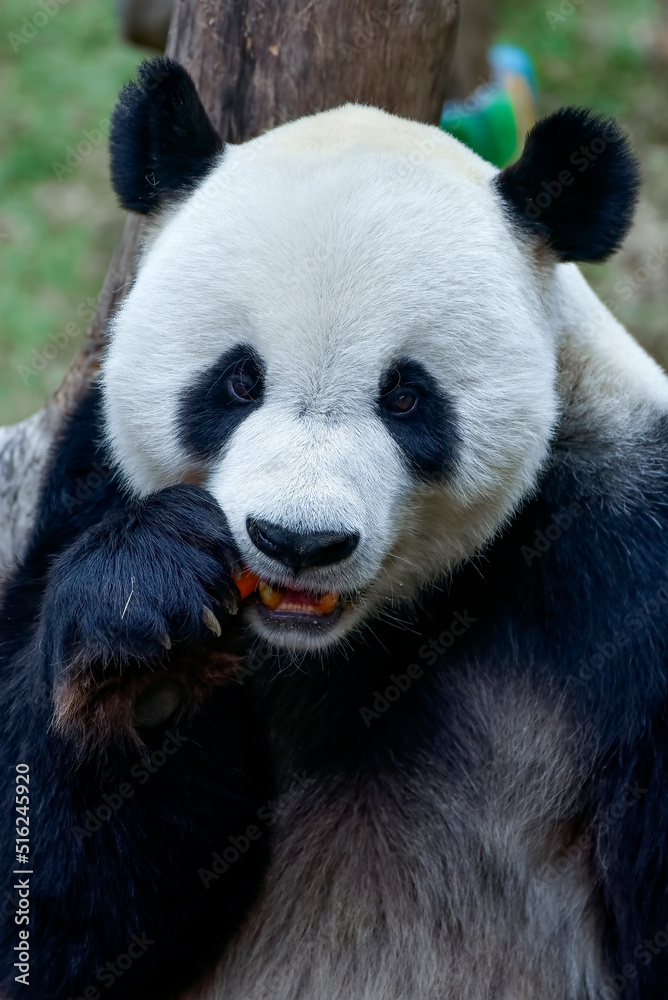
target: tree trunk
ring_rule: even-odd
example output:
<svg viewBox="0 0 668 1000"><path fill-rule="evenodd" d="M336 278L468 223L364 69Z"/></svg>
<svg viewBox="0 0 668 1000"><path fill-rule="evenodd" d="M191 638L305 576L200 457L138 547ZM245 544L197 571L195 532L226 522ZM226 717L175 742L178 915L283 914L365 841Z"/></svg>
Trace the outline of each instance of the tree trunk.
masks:
<svg viewBox="0 0 668 1000"><path fill-rule="evenodd" d="M369 103L424 122L437 123L443 102L453 91L453 56L458 24L458 0L177 0L166 53L186 67L193 77L209 115L225 141L242 142L280 123L350 101ZM106 279L95 318L65 379L47 408L15 426L0 429L0 571L21 555L32 520L50 444L66 416L81 397L99 365L107 322L133 279L135 255L142 230L142 219L130 216ZM476 31L477 50L485 52L488 39L485 30Z"/></svg>

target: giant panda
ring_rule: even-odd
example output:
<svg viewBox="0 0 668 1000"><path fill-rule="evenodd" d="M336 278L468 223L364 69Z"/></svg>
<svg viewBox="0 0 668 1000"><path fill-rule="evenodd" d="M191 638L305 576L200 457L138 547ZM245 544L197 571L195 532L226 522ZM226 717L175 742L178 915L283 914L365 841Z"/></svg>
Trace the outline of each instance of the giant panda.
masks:
<svg viewBox="0 0 668 1000"><path fill-rule="evenodd" d="M14 861L14 766L30 764L34 847L31 906L32 994L44 1000L99 996L209 1000L660 1000L668 977L666 643L668 588L667 434L668 380L591 291L574 262L603 260L617 248L631 222L638 186L638 167L617 125L569 107L537 123L517 164L499 172L445 133L370 107L350 105L291 122L241 146L222 145L182 67L160 59L146 64L120 97L111 133L113 183L123 205L150 220L136 279L113 322L101 376L55 445L29 551L7 587L2 613L5 797L3 842L6 871ZM121 782L163 745L166 732L188 741L113 813ZM71 510L72 485L98 466L109 471L87 502ZM2 972L8 997L26 995L12 972ZM17 925L2 925L4 955L16 943ZM86 813L101 825L88 837ZM107 820L94 809L111 798Z"/></svg>

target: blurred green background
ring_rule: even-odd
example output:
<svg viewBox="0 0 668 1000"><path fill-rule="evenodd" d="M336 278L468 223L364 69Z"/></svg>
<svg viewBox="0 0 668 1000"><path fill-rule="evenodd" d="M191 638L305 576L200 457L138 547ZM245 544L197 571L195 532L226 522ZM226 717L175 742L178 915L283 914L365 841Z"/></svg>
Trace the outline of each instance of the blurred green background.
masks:
<svg viewBox="0 0 668 1000"><path fill-rule="evenodd" d="M85 330L124 219L109 187L106 142L109 115L119 88L131 75L145 52L121 42L113 0L48 0L45 9L30 0L2 0L0 19L0 424L19 420L39 408L58 385ZM668 367L667 306L668 240L668 9L654 0L546 0L542 3L502 0L495 4L498 40L523 45L535 62L539 84L539 114L546 113L567 102L617 116L630 132L642 164L645 183L637 221L621 253L611 263L585 272L609 306L651 352Z"/></svg>

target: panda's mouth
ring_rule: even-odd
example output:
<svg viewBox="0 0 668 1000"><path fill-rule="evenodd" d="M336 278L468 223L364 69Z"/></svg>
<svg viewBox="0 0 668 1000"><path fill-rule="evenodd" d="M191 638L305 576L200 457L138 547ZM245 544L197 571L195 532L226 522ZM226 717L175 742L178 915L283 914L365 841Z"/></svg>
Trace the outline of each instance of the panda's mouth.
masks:
<svg viewBox="0 0 668 1000"><path fill-rule="evenodd" d="M256 607L262 618L280 626L309 628L310 627L320 628L332 625L337 621L341 613L343 604L340 593L332 591L318 594L313 592L290 587L279 587L261 579L247 569L234 575L242 598L255 597Z"/></svg>
<svg viewBox="0 0 668 1000"><path fill-rule="evenodd" d="M258 594L261 610L275 616L305 616L318 619L329 618L340 610L340 595L336 591L318 595L290 588L277 588L264 581L259 581L258 588Z"/></svg>

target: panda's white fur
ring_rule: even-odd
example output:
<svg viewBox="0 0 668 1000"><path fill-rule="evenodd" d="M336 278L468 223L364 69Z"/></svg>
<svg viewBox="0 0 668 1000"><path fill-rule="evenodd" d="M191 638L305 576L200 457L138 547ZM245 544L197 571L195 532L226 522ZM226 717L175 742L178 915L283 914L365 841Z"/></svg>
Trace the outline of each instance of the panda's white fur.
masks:
<svg viewBox="0 0 668 1000"><path fill-rule="evenodd" d="M245 562L263 577L282 584L282 571L253 547L245 531L248 514L304 530L356 530L362 537L356 553L340 566L308 570L301 579L315 589L361 593L364 600L345 612L327 641L339 639L377 606L406 597L479 551L535 488L558 420L562 427L591 427L629 448L668 407L668 381L591 291L574 264L560 264L507 221L490 166L442 132L364 107L350 106L294 122L239 148L227 147L221 162L191 197L165 215L145 251L137 280L116 321L103 375L108 436L131 489L143 494L181 480L203 482L223 507ZM581 737L557 696L493 674L478 662L467 675L443 675L440 695L458 721L455 737L475 764L463 782L438 756L415 756L412 773L386 785L380 771L355 785L304 781L295 793L281 796L266 887L212 980L191 995L201 1000L573 1000L599 996L606 977L587 855L580 851L557 880L543 877L552 859L566 855L574 837L566 822L584 780ZM454 473L445 483L418 484L373 407L379 375L392 360L407 354L421 361L455 404L462 448ZM180 394L234 342L251 343L267 365L266 399L236 430L217 461L201 466L176 442ZM288 761L277 750L278 789L289 786ZM255 629L280 645L282 638L256 618Z"/></svg>
<svg viewBox="0 0 668 1000"><path fill-rule="evenodd" d="M530 247L512 237L491 183L495 170L441 131L362 106L347 106L284 126L241 147L227 147L219 165L187 201L170 215L146 249L135 285L115 321L104 373L107 425L115 456L134 490L143 493L183 480L203 481L220 502L247 566L278 584L284 582L275 564L253 547L244 528L248 514L302 530L355 530L362 536L356 553L341 566L304 572L303 584L361 595L355 609L347 609L329 638L337 639L382 601L407 596L475 552L500 526L535 483L557 415L555 324L549 309L551 267L539 264ZM437 379L456 409L462 445L455 475L440 487L415 485L373 406L380 374L404 353L420 360ZM202 470L175 440L179 394L229 347L240 341L252 343L268 367L264 405L238 428L217 462Z"/></svg>

